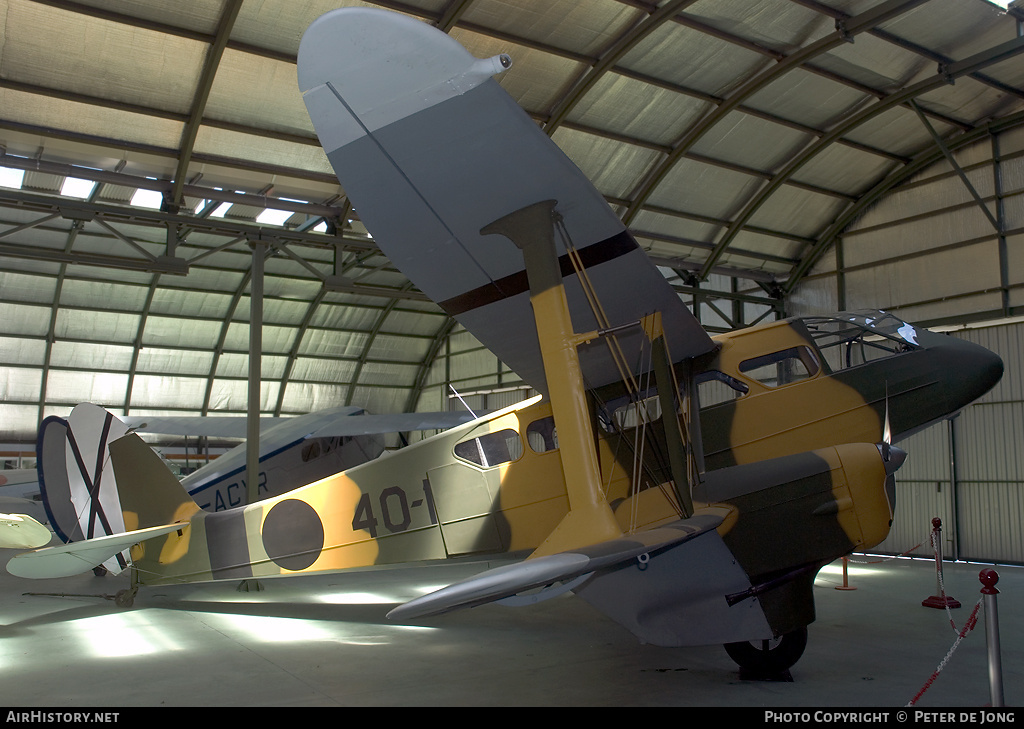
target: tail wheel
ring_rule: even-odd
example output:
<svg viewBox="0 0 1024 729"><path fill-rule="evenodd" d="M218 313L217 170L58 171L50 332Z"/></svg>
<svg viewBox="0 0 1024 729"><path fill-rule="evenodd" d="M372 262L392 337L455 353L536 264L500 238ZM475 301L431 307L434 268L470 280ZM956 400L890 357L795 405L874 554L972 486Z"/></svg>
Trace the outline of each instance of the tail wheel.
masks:
<svg viewBox="0 0 1024 729"><path fill-rule="evenodd" d="M138 587L133 587L129 589L123 589L117 592L115 596L115 603L118 607L125 608L129 608L133 607L135 598L138 591Z"/></svg>
<svg viewBox="0 0 1024 729"><path fill-rule="evenodd" d="M741 668L761 674L771 674L784 672L797 662L804 652L807 641L807 628L803 627L774 639L733 643L724 646L727 653Z"/></svg>

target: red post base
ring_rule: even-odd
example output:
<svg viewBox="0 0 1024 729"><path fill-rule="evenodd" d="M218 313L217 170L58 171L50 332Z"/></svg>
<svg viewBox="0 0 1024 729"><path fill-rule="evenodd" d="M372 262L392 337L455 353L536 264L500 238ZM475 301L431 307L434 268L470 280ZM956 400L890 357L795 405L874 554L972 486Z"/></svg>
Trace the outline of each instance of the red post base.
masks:
<svg viewBox="0 0 1024 729"><path fill-rule="evenodd" d="M935 596L930 596L922 602L922 606L940 609L948 608L952 609L961 607L961 603L953 598L943 595L937 595Z"/></svg>

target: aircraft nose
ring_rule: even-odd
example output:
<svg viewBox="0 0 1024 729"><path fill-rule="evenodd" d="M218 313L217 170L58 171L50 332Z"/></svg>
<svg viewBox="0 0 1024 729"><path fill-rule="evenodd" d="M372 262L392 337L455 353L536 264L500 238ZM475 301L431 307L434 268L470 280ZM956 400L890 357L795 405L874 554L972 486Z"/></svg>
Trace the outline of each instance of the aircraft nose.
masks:
<svg viewBox="0 0 1024 729"><path fill-rule="evenodd" d="M984 395L996 385L1002 377L1004 366L1000 357L986 348L950 335L931 332L925 330L920 333L919 343L934 355L934 366L941 388L948 415L953 414Z"/></svg>
<svg viewBox="0 0 1024 729"><path fill-rule="evenodd" d="M980 345L946 336L947 340L942 346L950 404L959 409L980 398L995 386L1001 378L1004 370L1004 364L999 356Z"/></svg>

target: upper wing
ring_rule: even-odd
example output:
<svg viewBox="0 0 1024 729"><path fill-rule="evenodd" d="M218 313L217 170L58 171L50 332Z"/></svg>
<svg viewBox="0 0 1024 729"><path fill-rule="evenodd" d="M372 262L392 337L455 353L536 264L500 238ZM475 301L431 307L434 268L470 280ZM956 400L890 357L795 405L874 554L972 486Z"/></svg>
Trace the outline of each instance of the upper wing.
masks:
<svg viewBox="0 0 1024 729"><path fill-rule="evenodd" d="M370 435L419 430L446 429L469 421L474 417L471 413L457 412L442 412L371 414L359 407L345 406L311 414L292 417L260 418L261 432L268 434L286 432L288 438L303 437L330 437ZM133 431L171 435L245 438L247 434L246 418L231 416L175 416L169 417L125 416L120 419Z"/></svg>
<svg viewBox="0 0 1024 729"><path fill-rule="evenodd" d="M245 416L167 416L161 417L139 416L119 416L120 420L133 432L169 435L223 438L245 438L247 434L247 420ZM279 425L288 418L273 418L261 417L260 421L261 431Z"/></svg>
<svg viewBox="0 0 1024 729"><path fill-rule="evenodd" d="M347 8L327 13L312 24L303 36L298 55L298 80L311 118L329 159L359 215L382 250L403 273L532 386L545 392L544 376L521 252L503 236L481 236L482 227L527 205L553 199L612 326L628 324L653 311L661 311L670 351L676 360L710 351L713 343L591 183L492 78L510 64L506 56L478 61L445 32L408 17L375 9ZM577 333L598 327L565 254L565 246L558 242L570 310ZM620 379L604 343L581 347L581 367L591 387ZM619 337L625 351L640 343L640 332L624 332Z"/></svg>
<svg viewBox="0 0 1024 729"><path fill-rule="evenodd" d="M37 468L27 469L0 470L0 491L6 496L20 497L24 498L39 491Z"/></svg>

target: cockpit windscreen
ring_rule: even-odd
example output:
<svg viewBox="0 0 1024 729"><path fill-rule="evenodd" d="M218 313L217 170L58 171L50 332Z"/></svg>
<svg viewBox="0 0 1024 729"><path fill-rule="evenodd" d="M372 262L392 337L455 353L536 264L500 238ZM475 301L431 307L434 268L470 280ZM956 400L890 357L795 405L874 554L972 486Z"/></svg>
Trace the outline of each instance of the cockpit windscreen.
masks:
<svg viewBox="0 0 1024 729"><path fill-rule="evenodd" d="M854 311L826 317L809 317L802 319L828 366L833 372L861 365L868 362L910 351L918 346L916 327L884 311Z"/></svg>

